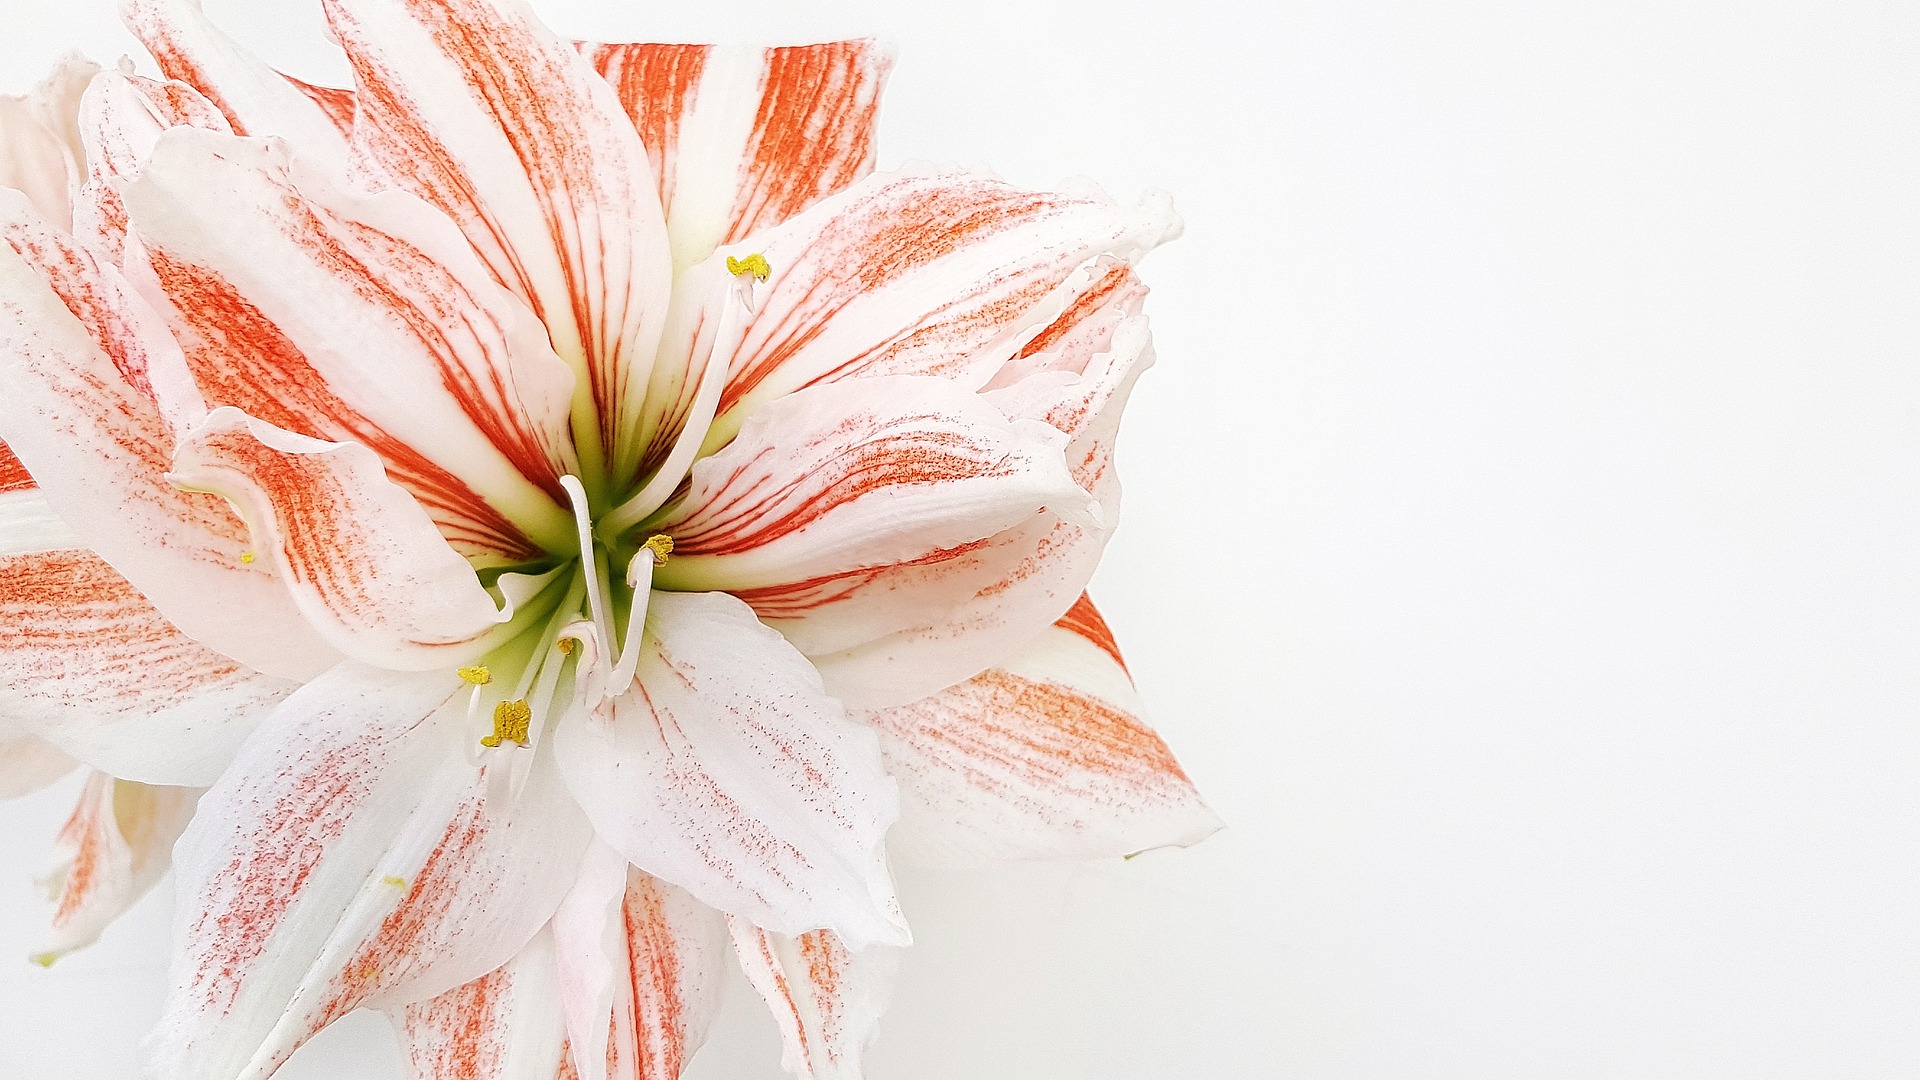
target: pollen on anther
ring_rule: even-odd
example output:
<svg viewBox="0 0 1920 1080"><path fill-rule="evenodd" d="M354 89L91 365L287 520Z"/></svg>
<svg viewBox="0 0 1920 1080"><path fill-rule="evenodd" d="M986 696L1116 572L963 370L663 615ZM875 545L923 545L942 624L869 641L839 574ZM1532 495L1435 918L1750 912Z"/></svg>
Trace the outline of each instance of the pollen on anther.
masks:
<svg viewBox="0 0 1920 1080"><path fill-rule="evenodd" d="M731 255L726 258L726 266L729 273L736 277L750 272L757 281L764 282L770 277L771 268L764 255L756 253L748 255L745 259L737 259Z"/></svg>
<svg viewBox="0 0 1920 1080"><path fill-rule="evenodd" d="M257 557L256 553L252 551L244 551L239 558L241 563L245 565L251 565L256 561Z"/></svg>
<svg viewBox="0 0 1920 1080"><path fill-rule="evenodd" d="M492 677L491 669L485 666L477 665L459 668L457 674L462 680L470 684L478 686L490 684Z"/></svg>
<svg viewBox="0 0 1920 1080"><path fill-rule="evenodd" d="M646 550L652 552L655 565L664 565L674 549L674 542L671 537L663 534L656 534L648 539L642 546Z"/></svg>
<svg viewBox="0 0 1920 1080"><path fill-rule="evenodd" d="M571 655L577 647L577 642L575 638L564 637L558 639L556 645L559 651L564 655Z"/></svg>
<svg viewBox="0 0 1920 1080"><path fill-rule="evenodd" d="M524 700L501 701L493 711L494 732L480 740L483 747L493 748L501 746L504 741L510 741L526 747L531 718L531 710L528 702Z"/></svg>

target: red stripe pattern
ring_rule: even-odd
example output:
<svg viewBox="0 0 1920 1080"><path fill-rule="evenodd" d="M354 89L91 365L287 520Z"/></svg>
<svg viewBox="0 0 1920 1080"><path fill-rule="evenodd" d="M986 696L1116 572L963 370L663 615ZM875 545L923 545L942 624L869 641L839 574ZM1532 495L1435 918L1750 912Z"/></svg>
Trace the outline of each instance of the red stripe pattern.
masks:
<svg viewBox="0 0 1920 1080"><path fill-rule="evenodd" d="M35 486L31 475L17 457L4 443L0 443L0 493L30 489Z"/></svg>

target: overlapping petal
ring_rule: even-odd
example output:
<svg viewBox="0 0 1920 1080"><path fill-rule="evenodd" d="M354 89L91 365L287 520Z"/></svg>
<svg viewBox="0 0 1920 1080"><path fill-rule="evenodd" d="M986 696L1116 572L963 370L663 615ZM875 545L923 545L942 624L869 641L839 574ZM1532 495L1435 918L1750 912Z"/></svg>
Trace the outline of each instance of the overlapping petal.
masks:
<svg viewBox="0 0 1920 1080"><path fill-rule="evenodd" d="M31 471L48 500L84 543L122 574L181 631L255 670L292 678L309 677L331 664L339 655L315 635L265 563L244 563L248 542L244 524L216 497L179 491L166 478L173 454L173 433L156 400L156 385L186 383L176 345L154 312L136 298L114 269L36 220L22 196L0 194L0 344L0 435Z"/></svg>
<svg viewBox="0 0 1920 1080"><path fill-rule="evenodd" d="M1110 631L1090 602L1084 600L1004 665L914 704L859 715L880 733L889 768L902 784L902 815L892 841L903 858L940 864L976 865L1008 860L1116 857L1155 847L1196 843L1221 827L1163 742L1141 718L1143 712Z"/></svg>
<svg viewBox="0 0 1920 1080"><path fill-rule="evenodd" d="M17 735L0 740L0 800L16 798L44 789L73 772L80 765L72 757L44 740L32 735ZM9 723L4 716L0 716L0 724Z"/></svg>
<svg viewBox="0 0 1920 1080"><path fill-rule="evenodd" d="M903 942L905 933L880 845L894 814L892 781L885 775L870 733L846 720L841 704L824 693L812 665L776 632L762 625L744 603L725 594L655 592L650 601L636 681L630 692L560 726L554 737L567 780L603 839L637 866L687 890L707 904L791 934L830 925L853 943Z"/></svg>
<svg viewBox="0 0 1920 1080"><path fill-rule="evenodd" d="M207 18L200 0L123 0L122 14L127 26L141 40L167 77L192 86L214 103L239 135L274 135L291 140L305 157L335 172L345 167L346 143L342 133L324 107L228 36Z"/></svg>
<svg viewBox="0 0 1920 1080"><path fill-rule="evenodd" d="M709 256L715 248L781 222L869 173L872 166L879 97L893 60L891 51L870 39L773 48L683 44L582 44L583 51L614 88L647 149L659 185L676 267L684 268Z"/></svg>
<svg viewBox="0 0 1920 1080"><path fill-rule="evenodd" d="M109 264L121 265L129 219L119 187L136 179L162 134L173 127L190 127L226 133L232 131L226 119L213 104L187 84L172 80L161 82L119 72L103 72L90 83L81 103L80 129L87 162L87 179L75 208L74 232Z"/></svg>
<svg viewBox="0 0 1920 1080"><path fill-rule="evenodd" d="M171 847L188 823L200 793L199 789L145 785L94 771L83 788L76 807L56 839L57 863L48 883L57 901L45 946L32 959L48 966L61 956L95 942L108 925L148 892L169 869Z"/></svg>
<svg viewBox="0 0 1920 1080"><path fill-rule="evenodd" d="M393 1016L395 1027L416 1080L571 1080L552 933L543 929L507 965L428 1000L408 1004Z"/></svg>
<svg viewBox="0 0 1920 1080"><path fill-rule="evenodd" d="M462 745L464 701L452 697L460 684L451 673L397 674L346 664L303 687L255 734L231 769L208 794L175 852L182 904L175 931L173 991L152 1045L156 1074L166 1080L265 1080L304 1039L357 1006L396 1009L477 979L510 960L547 922L572 878L590 833L542 752L517 800L488 797L488 772L469 765Z"/></svg>
<svg viewBox="0 0 1920 1080"><path fill-rule="evenodd" d="M952 377L971 388L982 385L1038 331L1062 313L1075 299L1061 289L1076 269L1104 254L1134 260L1177 232L1180 222L1162 197L1128 209L1097 193L1029 192L979 174L924 166L871 176L778 226L762 231L681 274L650 392L647 432L663 426L654 417L683 415L695 380L714 350L720 322L716 306L728 301L726 258L762 253L772 272L739 345L725 357L730 373L706 447L722 446L751 414L781 396L818 383L862 375L922 374Z"/></svg>
<svg viewBox="0 0 1920 1080"><path fill-rule="evenodd" d="M70 56L31 94L0 96L0 173L0 187L21 190L44 219L64 229L71 223L73 195L85 176L85 164L76 121L81 95L89 79L100 70L97 64Z"/></svg>
<svg viewBox="0 0 1920 1080"><path fill-rule="evenodd" d="M559 475L572 469L565 445L572 374L554 355L537 320L491 278L447 220L400 191L367 198L347 193L317 175L295 173L279 145L182 128L165 135L126 198L154 274L184 328L190 366L210 405L233 405L280 427L317 438L358 441L381 455L393 477L427 506L447 537L473 556L518 563L572 537L571 518L560 506Z"/></svg>
<svg viewBox="0 0 1920 1080"><path fill-rule="evenodd" d="M771 1011L783 1037L783 1066L801 1080L861 1080L863 1055L892 996L899 959L898 950L878 945L853 952L829 931L821 930L794 937L771 933L732 917L728 919L737 955L748 978Z"/></svg>
<svg viewBox="0 0 1920 1080"><path fill-rule="evenodd" d="M360 107L352 148L367 170L417 194L452 217L499 279L522 295L546 324L557 352L580 372L573 419L592 487L610 470L619 480L631 475L631 453L616 453L638 409L670 293L671 269L657 186L640 140L613 92L575 48L543 28L520 0L328 0L330 22L354 67Z"/></svg>

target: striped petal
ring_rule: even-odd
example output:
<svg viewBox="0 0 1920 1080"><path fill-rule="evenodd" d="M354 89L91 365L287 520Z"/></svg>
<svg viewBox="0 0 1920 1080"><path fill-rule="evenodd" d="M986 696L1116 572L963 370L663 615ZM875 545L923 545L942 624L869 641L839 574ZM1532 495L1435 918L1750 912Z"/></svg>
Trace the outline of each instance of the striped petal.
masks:
<svg viewBox="0 0 1920 1080"><path fill-rule="evenodd" d="M1067 435L1066 457L1073 480L1095 497L1100 520L1038 519L1006 531L950 560L900 570L871 588L968 591L968 598L920 625L895 631L832 654L812 654L833 692L851 704L874 708L910 702L966 679L998 663L1015 644L1032 638L1070 608L1086 588L1120 514L1120 486L1110 461L1122 414L1133 384L1153 360L1150 332L1137 310L1145 291L1122 262L1100 259L1074 275L1079 299L996 373L983 397L1011 417L1043 422Z"/></svg>
<svg viewBox="0 0 1920 1080"><path fill-rule="evenodd" d="M506 965L431 999L410 1004L393 1015L394 1025L416 1080L567 1080L574 1075L568 1070L565 1031L561 1015L553 935L544 929Z"/></svg>
<svg viewBox="0 0 1920 1080"><path fill-rule="evenodd" d="M878 946L850 952L830 931L817 931L794 937L771 933L731 916L728 920L738 958L752 985L769 1007L783 1038L783 1066L801 1080L861 1080L863 1055L892 996L899 960L899 950Z"/></svg>
<svg viewBox="0 0 1920 1080"><path fill-rule="evenodd" d="M636 683L630 692L560 726L554 738L567 780L603 839L635 865L685 889L706 904L792 934L829 925L860 944L906 938L881 845L893 814L893 791L869 734L846 720L840 703L824 694L812 666L777 633L759 624L746 604L724 594L655 592L650 600Z"/></svg>
<svg viewBox="0 0 1920 1080"><path fill-rule="evenodd" d="M583 873L582 880L556 915L554 929L560 951L563 997L570 997L568 1022L577 1080L677 1080L703 1042L721 1003L727 934L723 916L681 889L630 866L616 853L601 847L606 872Z"/></svg>
<svg viewBox="0 0 1920 1080"><path fill-rule="evenodd" d="M0 740L0 800L13 799L45 789L73 772L80 765L71 756L37 736L21 735ZM0 717L0 724L6 723L5 717Z"/></svg>
<svg viewBox="0 0 1920 1080"><path fill-rule="evenodd" d="M0 197L0 363L0 436L37 479L48 501L86 547L99 554L185 634L257 671L293 678L309 677L334 662L338 655L315 635L266 564L241 561L249 546L244 524L218 498L178 491L165 477L172 461L173 434L157 403L157 388L185 382L176 345L155 314L133 295L115 270L36 221L23 199Z"/></svg>
<svg viewBox="0 0 1920 1080"><path fill-rule="evenodd" d="M1156 847L1196 843L1221 827L1163 742L1142 720L1140 703L1107 626L1085 598L1005 665L912 705L858 715L880 733L889 768L902 785L903 810L892 840L900 856L922 863L980 865L1013 860L1117 857Z"/></svg>
<svg viewBox="0 0 1920 1080"><path fill-rule="evenodd" d="M637 412L670 294L671 270L658 190L643 147L611 88L573 47L544 28L520 0L327 0L330 21L355 70L360 110L352 147L367 169L435 204L455 220L499 279L526 298L545 323L556 349L580 374L573 419L592 488ZM631 475L631 460L610 466L619 480Z"/></svg>
<svg viewBox="0 0 1920 1080"><path fill-rule="evenodd" d="M572 378L523 304L495 283L445 218L405 193L353 196L312 173L295 173L281 145L179 128L165 135L126 198L153 273L179 316L192 370L210 405L233 405L282 428L317 438L359 441L380 455L393 478L426 505L445 535L470 556L510 563L537 557L542 545L571 542L573 528L557 478L572 468L563 451Z"/></svg>
<svg viewBox="0 0 1920 1080"><path fill-rule="evenodd" d="M732 591L808 655L834 653L938 618L972 597L982 582L943 572L997 533L1047 517L1088 522L1089 500L1065 468L1062 432L1038 420L1010 421L990 403L942 378L890 376L814 386L776 402L755 416L729 446L695 465L688 494L650 528L674 537L675 553L654 579L665 588Z"/></svg>
<svg viewBox="0 0 1920 1080"><path fill-rule="evenodd" d="M177 80L162 82L117 72L105 72L95 78L82 101L80 124L89 172L75 209L75 233L108 263L121 266L129 222L120 187L137 179L162 134L173 127L190 127L230 134L231 126L215 106L190 86Z"/></svg>
<svg viewBox="0 0 1920 1080"><path fill-rule="evenodd" d="M185 440L176 454L174 480L184 488L217 494L229 500L252 527L258 555L272 563L311 623L343 652L383 667L410 670L449 669L479 656L510 634L511 607L498 607L470 566L445 540L413 497L387 479L378 457L359 444L323 442L279 429L231 407L221 407Z"/></svg>
<svg viewBox="0 0 1920 1080"><path fill-rule="evenodd" d="M549 920L591 835L554 774L550 757L540 753L517 801L488 796L489 771L468 765L463 743L464 697L454 673L398 674L345 664L302 688L256 733L226 776L207 793L175 853L181 903L175 929L173 988L152 1045L154 1075L162 1080L265 1080L305 1039L358 1006L393 1010L466 984L510 961Z"/></svg>
<svg viewBox="0 0 1920 1080"><path fill-rule="evenodd" d="M1177 232L1180 223L1163 197L1127 209L1100 195L1026 191L978 174L925 167L871 176L784 223L722 251L681 275L649 396L651 408L668 417L686 412L680 400L695 393L688 373L702 371L719 338L718 306L732 298L726 259L762 253L771 270L738 346L723 353L730 373L706 447L723 445L755 410L802 387L855 376L907 373L953 377L972 389L984 384L1021 346L1071 305L1073 272L1103 254L1134 260Z"/></svg>
<svg viewBox="0 0 1920 1080"><path fill-rule="evenodd" d="M122 15L129 29L144 44L166 76L194 87L220 110L238 135L279 136L290 140L304 156L337 173L346 163L346 141L326 109L294 84L246 50L207 19L200 0L123 0Z"/></svg>
<svg viewBox="0 0 1920 1080"><path fill-rule="evenodd" d="M644 143L658 180L676 267L686 267L705 259L715 248L781 222L866 175L872 167L879 98L893 59L891 51L866 39L776 48L670 44L582 44L583 51L616 91Z"/></svg>
<svg viewBox="0 0 1920 1080"><path fill-rule="evenodd" d="M75 809L56 839L57 863L48 881L57 901L45 947L34 955L33 960L45 967L66 954L96 942L106 927L143 897L169 870L171 848L191 818L200 790L191 788L151 786L95 772L88 778Z"/></svg>
<svg viewBox="0 0 1920 1080"><path fill-rule="evenodd" d="M76 120L82 94L89 80L101 70L97 64L74 57L62 61L52 74L29 94L0 96L0 187L17 189L25 194L42 218L66 229L72 221L73 197L86 173Z"/></svg>

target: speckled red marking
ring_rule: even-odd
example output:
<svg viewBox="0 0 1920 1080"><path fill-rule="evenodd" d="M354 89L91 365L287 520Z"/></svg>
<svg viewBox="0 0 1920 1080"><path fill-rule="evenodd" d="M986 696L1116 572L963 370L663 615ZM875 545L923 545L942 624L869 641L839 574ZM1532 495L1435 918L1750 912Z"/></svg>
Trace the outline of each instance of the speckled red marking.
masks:
<svg viewBox="0 0 1920 1080"><path fill-rule="evenodd" d="M27 469L4 443L0 443L0 492L4 492L28 489L35 487L35 483Z"/></svg>
<svg viewBox="0 0 1920 1080"><path fill-rule="evenodd" d="M428 1001L407 1006L404 1014L408 1054L417 1075L438 1080L494 1080L506 1066L503 1034L510 1018L500 1013L501 1002L510 997L510 969L503 967Z"/></svg>
<svg viewBox="0 0 1920 1080"><path fill-rule="evenodd" d="M315 85L283 73L283 78L318 106L341 133L346 136L351 136L357 106L355 94L353 90Z"/></svg>
<svg viewBox="0 0 1920 1080"><path fill-rule="evenodd" d="M616 1006L628 1009L624 1024L615 1024L615 1032L630 1031L634 1042L635 1076L643 1080L678 1080L688 1061L686 979L680 949L659 882L650 876L631 872L622 910L629 992L616 996ZM609 1072L621 1058L620 1038L609 1041Z"/></svg>
<svg viewBox="0 0 1920 1080"><path fill-rule="evenodd" d="M848 41L819 45L766 49L759 105L746 147L744 175L725 244L783 221L866 174L872 166L874 130L881 88L891 61L868 41Z"/></svg>
<svg viewBox="0 0 1920 1080"><path fill-rule="evenodd" d="M1058 344L1062 338L1131 285L1137 286L1138 280L1128 264L1117 262L1085 292L1080 295L1050 324L1024 346L1018 354L1018 358L1026 358Z"/></svg>
<svg viewBox="0 0 1920 1080"><path fill-rule="evenodd" d="M1125 671L1126 666L1110 628L1092 603L1089 596L1083 593L1071 608L1054 625L1076 634L1102 649Z"/></svg>
<svg viewBox="0 0 1920 1080"><path fill-rule="evenodd" d="M61 890L51 924L56 929L68 924L82 911L98 884L103 862L107 855L109 821L102 819L111 817L113 777L95 771L89 778L71 816L58 834L57 844L72 855L60 886Z"/></svg>
<svg viewBox="0 0 1920 1080"><path fill-rule="evenodd" d="M581 47L598 72L612 85L646 149L660 188L662 207L670 212L676 171L673 166L682 120L693 104L693 95L713 46L689 44L586 44Z"/></svg>

